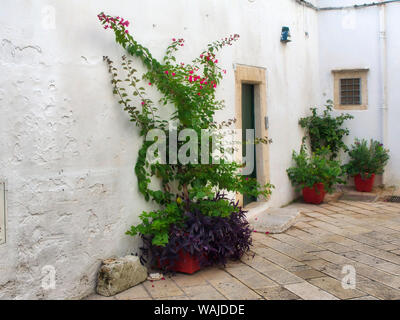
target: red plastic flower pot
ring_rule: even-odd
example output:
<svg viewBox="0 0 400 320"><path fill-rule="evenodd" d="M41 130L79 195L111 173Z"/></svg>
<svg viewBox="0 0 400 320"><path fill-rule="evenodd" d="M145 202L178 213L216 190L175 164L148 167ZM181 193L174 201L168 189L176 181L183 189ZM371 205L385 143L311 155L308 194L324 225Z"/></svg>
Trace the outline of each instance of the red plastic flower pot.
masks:
<svg viewBox="0 0 400 320"><path fill-rule="evenodd" d="M171 269L172 271L185 273L190 274L192 274L197 271L200 270L200 266L199 259L195 256L193 256L189 253L183 250L180 250L178 254L179 254L179 258ZM158 260L158 268L161 268L161 264ZM170 261L167 261L162 264L167 265L168 265Z"/></svg>
<svg viewBox="0 0 400 320"><path fill-rule="evenodd" d="M192 274L200 269L199 259L198 258L193 256L189 253L182 250L180 250L179 253L179 260L178 260L173 268L174 271L179 272L190 274Z"/></svg>
<svg viewBox="0 0 400 320"><path fill-rule="evenodd" d="M325 192L323 183L315 183L312 188L306 187L303 188L302 192L304 201L307 203L318 204L322 203L324 199L326 192Z"/></svg>
<svg viewBox="0 0 400 320"><path fill-rule="evenodd" d="M356 190L362 192L371 192L373 187L375 176L375 174L371 174L371 177L369 178L363 179L360 173L354 177L354 178Z"/></svg>

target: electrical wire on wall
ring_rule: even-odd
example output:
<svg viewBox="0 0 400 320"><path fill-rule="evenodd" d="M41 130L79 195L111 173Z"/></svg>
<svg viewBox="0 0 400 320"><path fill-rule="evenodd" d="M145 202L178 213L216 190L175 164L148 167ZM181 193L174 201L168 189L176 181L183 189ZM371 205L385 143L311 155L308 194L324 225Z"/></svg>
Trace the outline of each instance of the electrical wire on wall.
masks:
<svg viewBox="0 0 400 320"><path fill-rule="evenodd" d="M374 6L379 6L387 4L396 3L400 3L400 0L388 0L380 2L374 2L356 5L339 6L325 7L318 7L311 3L311 2L304 0L294 0L298 3L318 11L329 10L344 10L354 8L352 9L357 9Z"/></svg>

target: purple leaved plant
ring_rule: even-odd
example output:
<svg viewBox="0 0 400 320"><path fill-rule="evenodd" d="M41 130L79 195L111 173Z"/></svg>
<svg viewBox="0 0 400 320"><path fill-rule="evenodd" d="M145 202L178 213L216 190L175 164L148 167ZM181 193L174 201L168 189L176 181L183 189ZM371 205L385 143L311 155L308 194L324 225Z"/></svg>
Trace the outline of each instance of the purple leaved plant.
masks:
<svg viewBox="0 0 400 320"><path fill-rule="evenodd" d="M172 225L170 229L168 245L162 246L156 246L152 244L152 238L148 237L142 235L143 242L141 262L145 263L149 261L151 266L156 266L164 272L171 272L180 257L178 253L182 250L197 258L201 267L216 265L225 265L229 259L238 260L249 250L252 243L251 235L252 231L245 217L245 212L237 203L231 202L233 210L229 217L209 216L205 215L195 206L187 206L195 208L189 211L185 211L185 222L183 227ZM214 200L226 199L224 194L217 194Z"/></svg>

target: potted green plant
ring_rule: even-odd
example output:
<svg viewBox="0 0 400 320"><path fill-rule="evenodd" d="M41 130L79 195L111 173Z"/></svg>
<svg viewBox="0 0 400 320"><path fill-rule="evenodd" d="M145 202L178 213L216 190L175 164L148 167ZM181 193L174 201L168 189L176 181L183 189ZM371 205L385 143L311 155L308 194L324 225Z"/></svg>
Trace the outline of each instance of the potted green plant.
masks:
<svg viewBox="0 0 400 320"><path fill-rule="evenodd" d="M323 202L326 193L329 193L333 191L333 185L344 182L342 178L343 174L339 161L329 159L330 152L329 149L323 148L317 153L308 154L304 144L303 144L299 153L293 151L292 159L294 160L295 165L287 169L288 176L293 186L302 191L304 201L308 203L319 204Z"/></svg>
<svg viewBox="0 0 400 320"><path fill-rule="evenodd" d="M381 174L384 172L384 168L389 159L389 150L384 148L383 144L378 141L371 139L369 145L366 139L359 140L355 138L355 142L352 146L349 152L350 160L345 166L345 170L350 176L354 177L355 185L357 191L366 192L371 192L372 190L376 174Z"/></svg>
<svg viewBox="0 0 400 320"><path fill-rule="evenodd" d="M329 148L329 155L330 159L337 159L341 151L347 152L348 148L343 141L344 137L349 135L350 132L348 128L344 127L346 121L354 118L353 116L347 113L336 116L332 115L333 107L333 101L328 100L325 106L325 110L319 115L317 108L310 108L311 112L311 115L300 119L299 124L306 132L308 136L312 153L313 152L317 152L322 148Z"/></svg>

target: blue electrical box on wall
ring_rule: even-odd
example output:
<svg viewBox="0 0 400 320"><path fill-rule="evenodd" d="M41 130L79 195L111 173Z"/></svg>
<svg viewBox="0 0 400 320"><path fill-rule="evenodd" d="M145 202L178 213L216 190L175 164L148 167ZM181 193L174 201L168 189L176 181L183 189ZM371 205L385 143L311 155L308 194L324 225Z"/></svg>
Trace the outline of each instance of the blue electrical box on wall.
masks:
<svg viewBox="0 0 400 320"><path fill-rule="evenodd" d="M282 27L281 38L281 42L282 42L286 43L291 41L291 38L290 31L289 27L284 26Z"/></svg>

